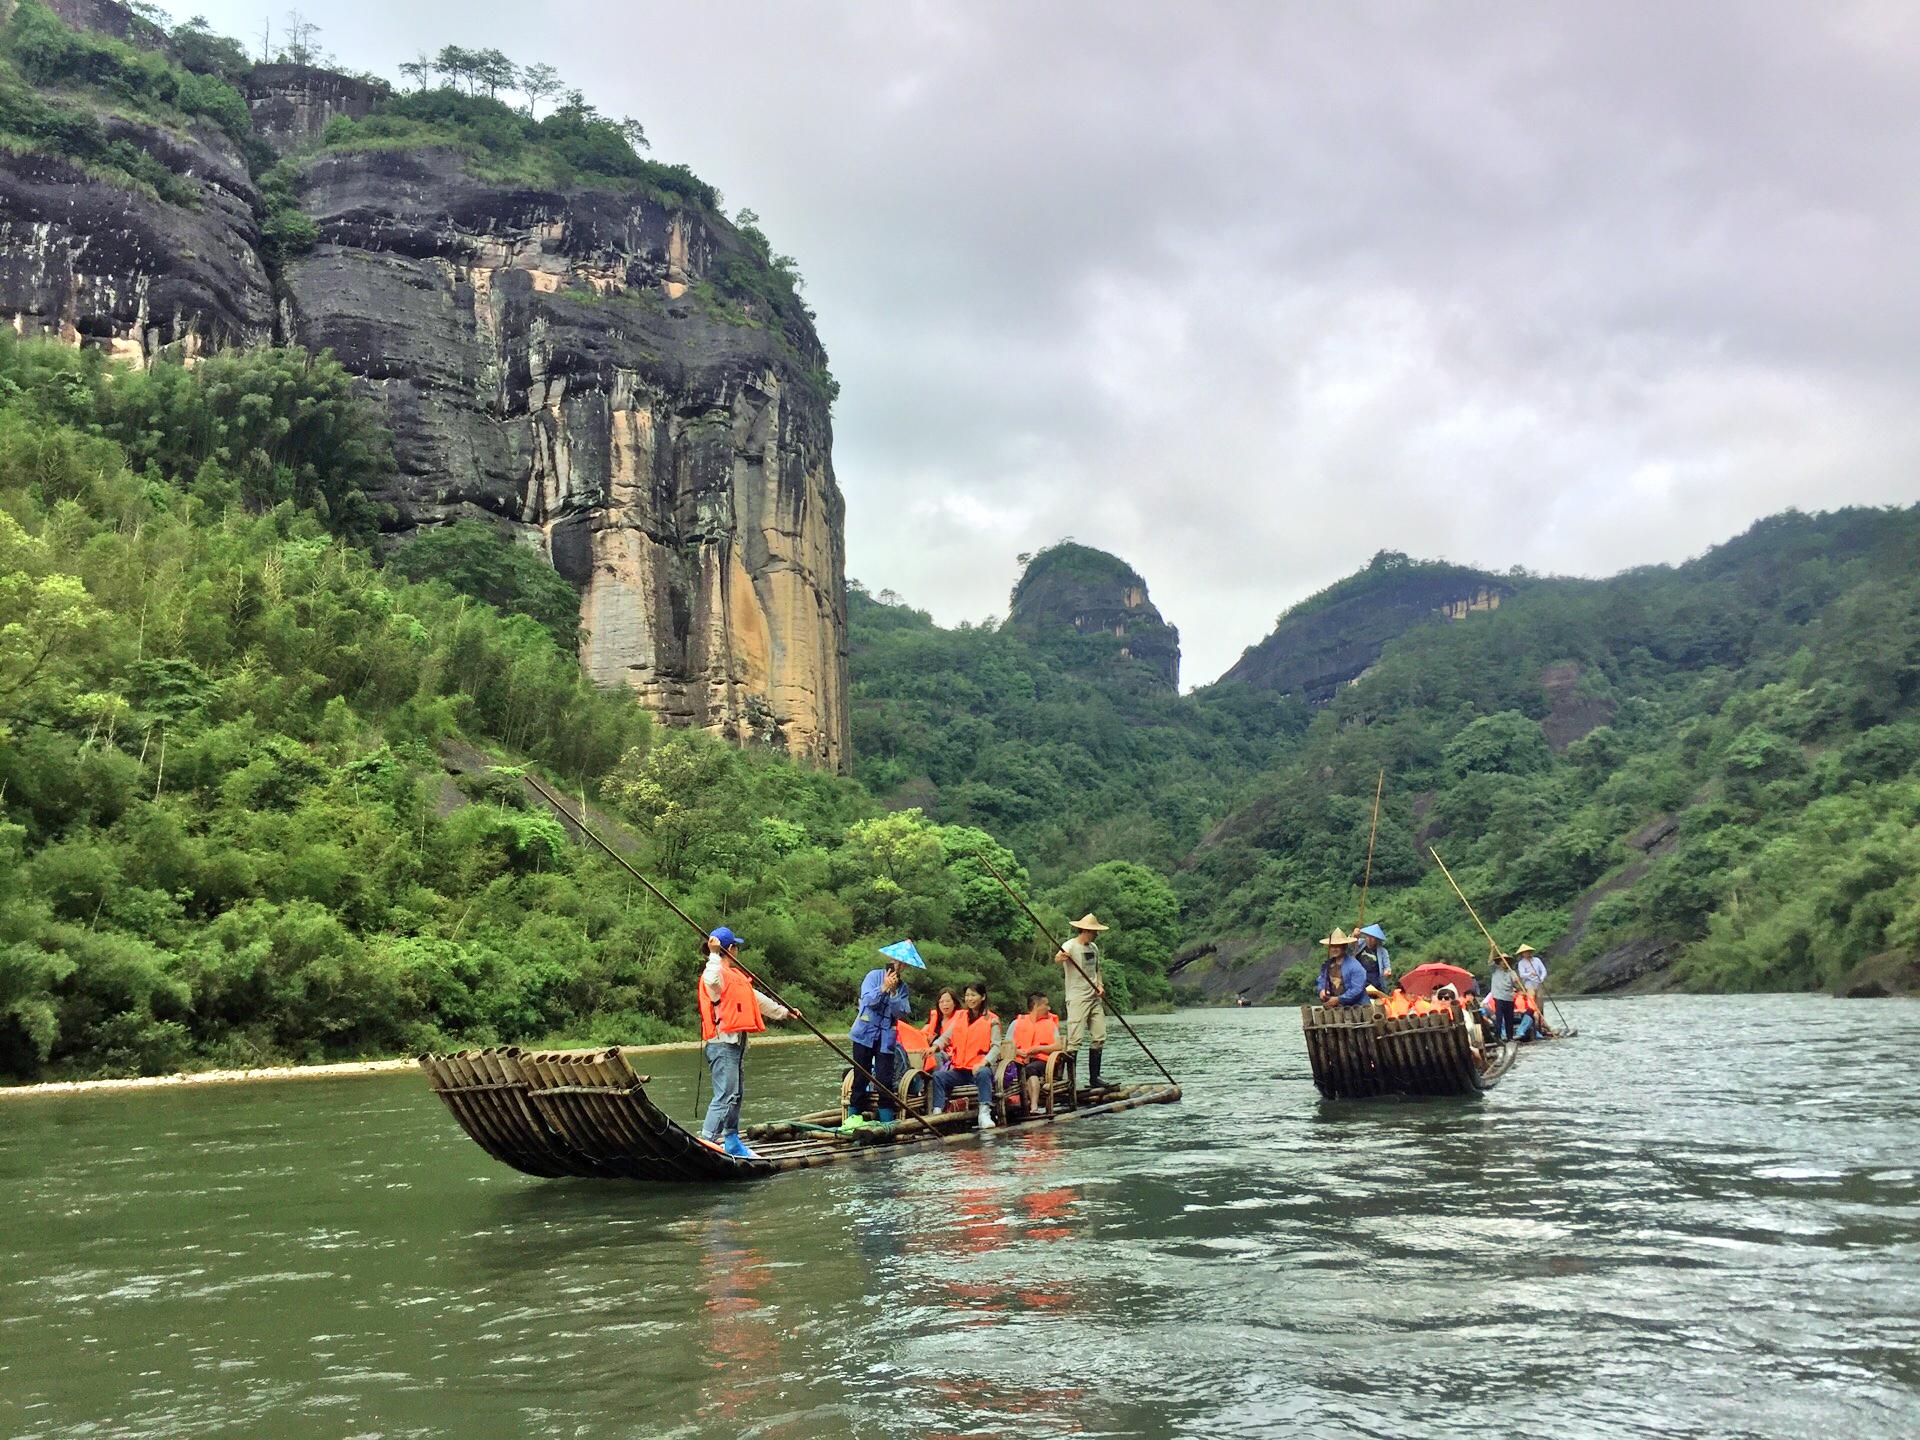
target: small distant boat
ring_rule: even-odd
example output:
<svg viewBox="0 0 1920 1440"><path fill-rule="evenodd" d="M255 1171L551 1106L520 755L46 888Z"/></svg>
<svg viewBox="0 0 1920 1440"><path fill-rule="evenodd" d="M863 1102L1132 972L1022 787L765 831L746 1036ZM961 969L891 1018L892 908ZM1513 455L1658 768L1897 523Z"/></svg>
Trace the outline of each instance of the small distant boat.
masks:
<svg viewBox="0 0 1920 1440"><path fill-rule="evenodd" d="M663 1182L721 1182L751 1180L937 1141L949 1144L1004 1135L1181 1099L1180 1088L1169 1084L1113 1085L1073 1091L1070 1076L1048 1090L1045 1110L982 1132L972 1109L928 1116L842 1133L839 1108L743 1128L742 1135L759 1158L739 1160L709 1146L662 1111L619 1049L538 1052L506 1047L422 1055L419 1062L433 1089L469 1136L494 1158L529 1175L550 1178L569 1176ZM910 1111L919 1114L926 1100L923 1092L907 1098Z"/></svg>

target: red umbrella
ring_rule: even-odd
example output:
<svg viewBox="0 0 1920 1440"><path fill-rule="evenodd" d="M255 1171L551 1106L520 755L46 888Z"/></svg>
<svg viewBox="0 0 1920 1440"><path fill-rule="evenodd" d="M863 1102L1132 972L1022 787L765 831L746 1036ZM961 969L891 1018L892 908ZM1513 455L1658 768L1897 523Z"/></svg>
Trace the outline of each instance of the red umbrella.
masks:
<svg viewBox="0 0 1920 1440"><path fill-rule="evenodd" d="M1441 987L1452 984L1461 995L1478 988L1473 975L1465 969L1445 963L1433 962L1414 967L1401 978L1402 989L1414 999L1429 998Z"/></svg>

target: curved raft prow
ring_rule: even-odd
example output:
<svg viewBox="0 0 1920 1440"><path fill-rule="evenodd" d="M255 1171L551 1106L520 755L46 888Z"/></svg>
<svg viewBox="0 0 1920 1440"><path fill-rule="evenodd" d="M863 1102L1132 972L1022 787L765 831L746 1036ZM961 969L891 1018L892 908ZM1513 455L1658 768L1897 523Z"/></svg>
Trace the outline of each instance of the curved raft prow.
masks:
<svg viewBox="0 0 1920 1440"><path fill-rule="evenodd" d="M1519 1047L1512 1044L1495 1044L1483 1071L1476 1063L1466 1027L1455 1015L1434 1013L1387 1019L1380 1006L1328 1007L1302 1006L1303 1030L1317 1088L1326 1098L1370 1098L1392 1094L1420 1096L1474 1096L1493 1088L1511 1065Z"/></svg>
<svg viewBox="0 0 1920 1440"><path fill-rule="evenodd" d="M982 1134L996 1135L1180 1099L1180 1089L1171 1085L1110 1086L1082 1092L1077 1106L979 1132L972 1110L925 1117L927 1128L911 1121L840 1135L838 1110L750 1127L743 1133L760 1158L737 1160L702 1142L653 1104L640 1077L617 1048L589 1051L533 1052L510 1047L421 1055L419 1062L433 1089L469 1136L493 1157L528 1174L546 1178L568 1176L675 1182L727 1181L760 1178L914 1144L963 1141Z"/></svg>

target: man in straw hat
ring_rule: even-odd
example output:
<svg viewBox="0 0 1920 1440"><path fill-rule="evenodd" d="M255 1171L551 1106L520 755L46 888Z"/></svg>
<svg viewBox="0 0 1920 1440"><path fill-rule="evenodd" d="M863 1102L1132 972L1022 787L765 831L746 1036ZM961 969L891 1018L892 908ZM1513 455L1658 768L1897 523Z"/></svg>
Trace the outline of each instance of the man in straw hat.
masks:
<svg viewBox="0 0 1920 1440"><path fill-rule="evenodd" d="M1077 1055L1082 1043L1090 1043L1086 1082L1088 1089L1099 1084L1106 1029L1105 992L1096 937L1109 929L1091 911L1073 923L1075 934L1054 958L1063 967L1067 1017L1065 1052Z"/></svg>
<svg viewBox="0 0 1920 1440"><path fill-rule="evenodd" d="M1351 950L1352 938L1337 927L1320 943L1328 949L1328 957L1321 973L1321 1003L1328 1006L1352 1006L1371 1003L1366 969Z"/></svg>

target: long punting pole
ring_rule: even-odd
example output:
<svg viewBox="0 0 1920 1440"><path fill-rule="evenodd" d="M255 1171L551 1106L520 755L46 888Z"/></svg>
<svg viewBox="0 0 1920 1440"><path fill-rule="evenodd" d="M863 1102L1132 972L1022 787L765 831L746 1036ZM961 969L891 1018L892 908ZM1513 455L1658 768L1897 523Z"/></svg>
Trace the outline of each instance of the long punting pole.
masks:
<svg viewBox="0 0 1920 1440"><path fill-rule="evenodd" d="M1384 780L1384 767L1378 776L1370 830L1368 849L1359 904L1358 918L1355 928L1356 932L1364 925L1366 900L1370 881L1371 865L1374 853Z"/></svg>
<svg viewBox="0 0 1920 1440"><path fill-rule="evenodd" d="M976 851L976 856L1025 913L1038 930L1073 966L1090 988L1094 988L1103 1006L1111 1012L1170 1084L1178 1088L1178 1082L1132 1027L1121 1012L1094 983L1070 952L1056 942L1045 925L984 854Z"/></svg>
<svg viewBox="0 0 1920 1440"><path fill-rule="evenodd" d="M1430 846L1429 851L1456 894L1475 923L1496 953L1501 953L1500 948L1445 865L1434 848Z"/></svg>
<svg viewBox="0 0 1920 1440"><path fill-rule="evenodd" d="M1433 847L1429 847L1432 856L1472 918L1496 953L1502 953L1493 937L1479 917ZM1549 995L1548 1003L1553 1005L1568 1035L1572 1033L1573 1028L1567 1021L1557 1005Z"/></svg>
<svg viewBox="0 0 1920 1440"><path fill-rule="evenodd" d="M587 825L583 814L577 816L569 812L559 798L531 775L525 775L526 782L552 807L630 873L651 894L692 928L705 943L708 932ZM816 1026L806 1015L790 1005L770 986L735 958L733 963L748 976L750 982L783 1007L792 1011L802 1024L885 1097L892 1100L899 1113L910 1115L919 1124L930 1131L935 1129L922 1116L907 1109L891 1086L885 1085Z"/></svg>

